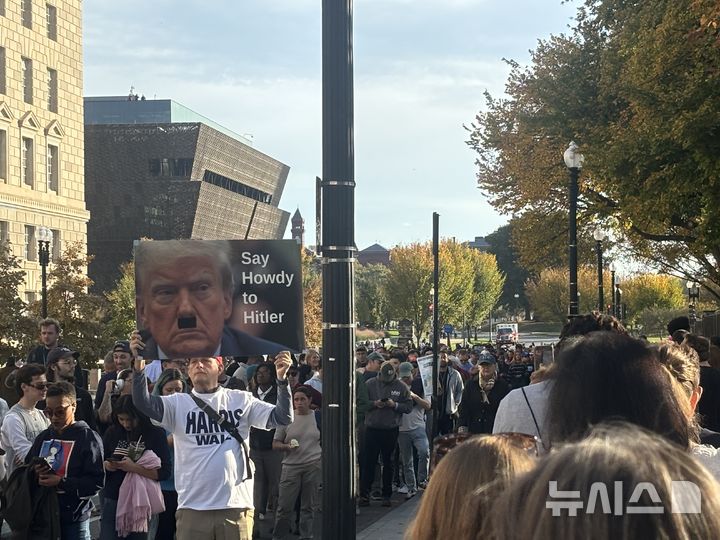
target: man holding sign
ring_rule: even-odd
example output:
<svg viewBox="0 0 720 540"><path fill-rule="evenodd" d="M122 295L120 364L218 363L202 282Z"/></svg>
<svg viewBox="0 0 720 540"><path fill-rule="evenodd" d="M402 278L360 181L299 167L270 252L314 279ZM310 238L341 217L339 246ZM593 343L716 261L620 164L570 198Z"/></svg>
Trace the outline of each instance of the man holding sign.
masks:
<svg viewBox="0 0 720 540"><path fill-rule="evenodd" d="M269 429L290 424L294 420L286 372L291 365L290 352L279 352L275 361L277 376L277 404L273 405L258 399L248 392L227 389L219 385L218 378L222 370L222 358L208 357L190 357L188 373L194 387L190 394L178 393L168 396L155 396L148 393L143 359L138 357L146 346L137 331L132 335L131 348L135 357L133 384L133 401L136 407L171 433L174 438L175 460L175 482L178 495L177 540L248 540L252 537L253 515L253 490L252 471L246 444L250 428Z"/></svg>
<svg viewBox="0 0 720 540"><path fill-rule="evenodd" d="M135 249L137 314L145 347L143 357L148 359L187 358L197 356L230 356L279 353L289 347L256 337L231 327L227 323L233 312L234 285L229 243L225 241L171 240L167 241L144 241L137 244Z"/></svg>

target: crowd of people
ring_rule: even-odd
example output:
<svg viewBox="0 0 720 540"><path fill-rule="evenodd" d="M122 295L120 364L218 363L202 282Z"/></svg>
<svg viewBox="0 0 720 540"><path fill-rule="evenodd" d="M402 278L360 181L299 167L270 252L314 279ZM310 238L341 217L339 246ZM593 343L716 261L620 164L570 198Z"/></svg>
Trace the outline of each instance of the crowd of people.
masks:
<svg viewBox="0 0 720 540"><path fill-rule="evenodd" d="M376 501L386 508L424 492L407 538L413 540L444 538L560 538L709 537L720 510L720 350L716 341L691 333L685 317L670 322L668 339L657 345L630 336L615 317L593 313L569 320L554 348L514 345L495 347L489 343L466 347L440 347L437 388L423 378L421 363L433 350L357 345L355 353L355 402L359 488L358 513ZM0 401L0 442L6 502L3 515L15 533L67 540L90 540L89 517L99 515L101 540L252 538L312 538L320 509L323 358L320 350L308 349L303 353L142 361L145 344L139 331L117 342L102 360L103 370L92 398L78 352L61 343L60 322L47 318L40 323L40 345L6 377L4 399ZM671 512L680 485L687 487L683 501L692 512ZM664 508L664 512L640 512L636 508ZM509 508L524 508L520 519ZM434 406L437 424L430 426Z"/></svg>

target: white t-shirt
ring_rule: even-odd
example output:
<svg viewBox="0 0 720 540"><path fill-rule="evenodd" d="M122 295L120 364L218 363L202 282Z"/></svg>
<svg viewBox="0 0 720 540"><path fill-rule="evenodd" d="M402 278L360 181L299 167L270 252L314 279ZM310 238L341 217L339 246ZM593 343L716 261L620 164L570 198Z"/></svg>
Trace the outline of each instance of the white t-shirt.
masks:
<svg viewBox="0 0 720 540"><path fill-rule="evenodd" d="M223 430L204 413L188 394L179 393L162 397L164 410L161 426L174 435L174 467L175 483L178 494L178 509L187 508L197 510L213 510L231 508L253 508L253 481L246 478L244 453L237 440ZM254 398L249 392L220 387L214 394L193 393L205 401L222 416L233 422L242 438L247 442L250 426L265 429L274 405Z"/></svg>
<svg viewBox="0 0 720 540"><path fill-rule="evenodd" d="M24 460L36 437L49 426L49 421L41 411L35 408L28 410L24 408L18 403L13 406L5 417L0 430L0 445L6 452L5 461L7 477L17 467L14 462L16 458Z"/></svg>
<svg viewBox="0 0 720 540"><path fill-rule="evenodd" d="M712 475L716 480L720 481L720 450L709 445L693 445L691 449L692 454Z"/></svg>
<svg viewBox="0 0 720 540"><path fill-rule="evenodd" d="M156 359L146 365L145 370L145 374L150 382L155 383L161 374L163 370L162 369L162 360Z"/></svg>

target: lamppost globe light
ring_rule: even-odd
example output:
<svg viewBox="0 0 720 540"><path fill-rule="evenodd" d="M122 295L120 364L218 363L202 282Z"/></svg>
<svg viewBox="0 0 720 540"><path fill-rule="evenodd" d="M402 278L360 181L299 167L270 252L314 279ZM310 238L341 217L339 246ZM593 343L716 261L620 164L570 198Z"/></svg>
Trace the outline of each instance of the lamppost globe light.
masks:
<svg viewBox="0 0 720 540"><path fill-rule="evenodd" d="M515 293L514 296L515 299L518 299L519 298L519 294L517 293Z"/></svg>
<svg viewBox="0 0 720 540"><path fill-rule="evenodd" d="M694 286L694 282L689 280L689 281L686 282L686 288L688 289L692 289Z"/></svg>
<svg viewBox="0 0 720 540"><path fill-rule="evenodd" d="M579 147L574 141L571 141L568 147L563 154L563 158L567 168L570 169L581 169L583 165L584 160L584 156L578 151Z"/></svg>
<svg viewBox="0 0 720 540"><path fill-rule="evenodd" d="M53 234L51 230L44 226L40 226L38 232L38 239L43 242L48 241L46 242L52 241Z"/></svg>
<svg viewBox="0 0 720 540"><path fill-rule="evenodd" d="M609 268L611 272L615 272L616 270L616 266L614 262L611 262L609 266Z"/></svg>
<svg viewBox="0 0 720 540"><path fill-rule="evenodd" d="M593 236L594 240L598 242L602 242L606 237L606 235L603 229L599 227L598 227L593 231Z"/></svg>

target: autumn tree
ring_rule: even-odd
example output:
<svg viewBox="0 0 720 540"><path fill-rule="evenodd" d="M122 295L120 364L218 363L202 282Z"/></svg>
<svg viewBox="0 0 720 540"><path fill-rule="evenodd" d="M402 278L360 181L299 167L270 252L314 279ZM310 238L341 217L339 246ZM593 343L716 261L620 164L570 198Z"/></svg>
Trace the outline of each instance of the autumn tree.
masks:
<svg viewBox="0 0 720 540"><path fill-rule="evenodd" d="M37 338L38 331L35 321L28 316L27 307L19 295L19 290L25 279L25 273L22 269L19 259L15 257L10 246L7 242L0 242L0 307L0 337L0 357L4 359L10 356L19 357L24 357Z"/></svg>
<svg viewBox="0 0 720 540"><path fill-rule="evenodd" d="M498 302L502 294L505 278L499 270L495 255L484 253L474 249L468 249L467 254L471 263L473 274L473 285L468 313L465 323L466 330L479 325L488 317L491 311Z"/></svg>
<svg viewBox="0 0 720 540"><path fill-rule="evenodd" d="M389 321L385 282L389 271L387 267L381 264L355 265L355 307L357 319L360 324L369 326L373 328L381 328Z"/></svg>
<svg viewBox="0 0 720 540"><path fill-rule="evenodd" d="M567 268L551 268L541 272L537 278L528 281L525 291L531 307L535 314L535 319L547 322L567 321L569 299L568 272ZM587 313L597 309L598 295L596 269L590 266L580 266L578 272L579 313Z"/></svg>
<svg viewBox="0 0 720 540"><path fill-rule="evenodd" d="M306 346L319 347L322 343L322 275L317 260L303 249L301 249L301 261L303 300L305 342Z"/></svg>
<svg viewBox="0 0 720 540"><path fill-rule="evenodd" d="M640 274L621 281L619 285L623 293L622 300L627 306L628 319L631 324L635 324L643 317L643 313L648 310L655 312L669 312L682 309L685 304L685 293L682 283L678 278L666 275Z"/></svg>
<svg viewBox="0 0 720 540"><path fill-rule="evenodd" d="M136 315L134 262L130 261L121 265L121 274L113 289L105 293L108 308L104 331L108 341L119 339L125 339L136 327Z"/></svg>
<svg viewBox="0 0 720 540"><path fill-rule="evenodd" d="M709 0L585 0L570 32L538 43L527 68L510 61L511 72L506 85L506 97L494 98L487 93L487 109L476 116L468 144L477 151L478 184L497 210L518 218L527 245L544 248L521 251L540 265L547 254L557 253L567 222L567 173L561 157L570 140L578 142L586 158L581 176L578 215L580 243L588 240L594 223L603 222L619 239L617 247L668 272L704 283L720 284L720 138L716 133L720 120L720 49L717 36L718 4ZM717 295L717 289L708 288L709 293Z"/></svg>
<svg viewBox="0 0 720 540"><path fill-rule="evenodd" d="M86 366L104 356L112 343L103 331L103 321L107 311L107 305L104 298L87 292L93 281L87 277L86 270L91 258L84 253L84 246L80 243L69 243L60 257L50 267L48 278L47 303L49 316L58 319L62 327L62 342L80 352ZM40 318L40 305L36 302L31 307L36 317Z"/></svg>

